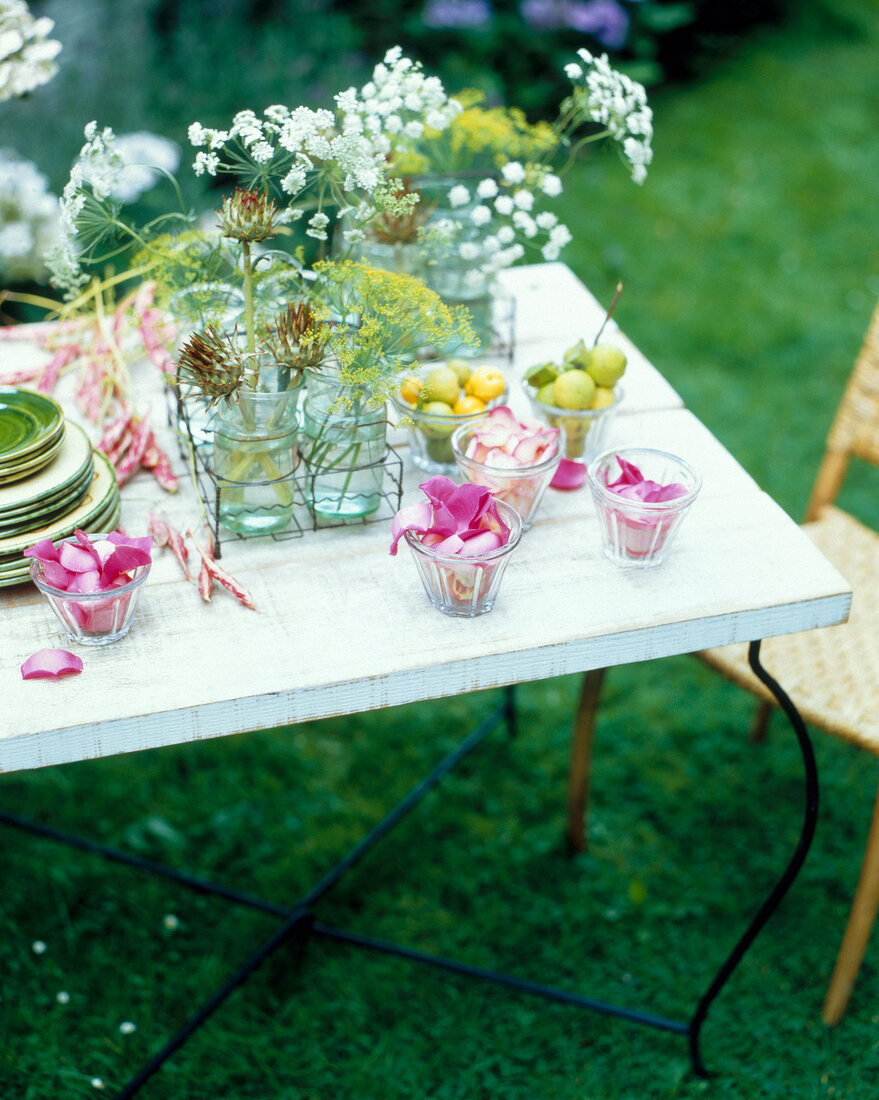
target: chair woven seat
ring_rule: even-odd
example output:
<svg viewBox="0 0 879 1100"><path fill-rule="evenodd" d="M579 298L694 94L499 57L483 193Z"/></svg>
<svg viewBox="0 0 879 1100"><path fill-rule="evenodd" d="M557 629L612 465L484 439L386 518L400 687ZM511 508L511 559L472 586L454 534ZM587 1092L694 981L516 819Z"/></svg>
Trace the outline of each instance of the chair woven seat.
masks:
<svg viewBox="0 0 879 1100"><path fill-rule="evenodd" d="M826 507L819 520L803 525L803 529L846 579L855 593L849 623L764 640L761 649L761 663L782 685L805 720L842 739L879 755L879 583L879 535L836 507ZM698 656L735 683L774 704L775 700L747 665L747 644L701 651Z"/></svg>

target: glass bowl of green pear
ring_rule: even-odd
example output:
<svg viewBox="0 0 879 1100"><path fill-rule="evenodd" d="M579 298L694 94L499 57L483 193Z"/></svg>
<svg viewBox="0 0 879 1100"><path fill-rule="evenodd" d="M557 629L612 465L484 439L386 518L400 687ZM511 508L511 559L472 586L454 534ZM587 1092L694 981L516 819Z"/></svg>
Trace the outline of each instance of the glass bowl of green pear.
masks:
<svg viewBox="0 0 879 1100"><path fill-rule="evenodd" d="M608 429L623 399L624 393L620 381L626 369L626 355L613 344L598 344L590 348L581 340L566 351L561 362L545 362L534 365L524 373L522 384L535 416L555 427L563 427L567 441L565 457L587 461L602 451Z"/></svg>

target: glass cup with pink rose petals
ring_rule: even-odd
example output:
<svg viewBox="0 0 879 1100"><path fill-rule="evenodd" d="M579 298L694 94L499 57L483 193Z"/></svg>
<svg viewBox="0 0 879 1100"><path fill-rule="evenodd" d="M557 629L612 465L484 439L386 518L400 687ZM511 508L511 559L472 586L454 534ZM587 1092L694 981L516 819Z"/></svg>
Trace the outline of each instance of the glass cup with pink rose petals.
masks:
<svg viewBox="0 0 879 1100"><path fill-rule="evenodd" d="M590 462L587 471L587 480L596 506L605 554L618 565L632 567L648 567L660 564L701 488L701 477L688 462L673 454L655 449L631 447L606 451Z"/></svg>

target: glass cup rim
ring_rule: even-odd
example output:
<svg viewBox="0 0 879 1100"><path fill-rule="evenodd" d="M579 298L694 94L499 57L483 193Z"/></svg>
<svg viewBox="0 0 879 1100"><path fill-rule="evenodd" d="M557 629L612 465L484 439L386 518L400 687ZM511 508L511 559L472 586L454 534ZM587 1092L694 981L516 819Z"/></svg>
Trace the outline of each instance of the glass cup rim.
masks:
<svg viewBox="0 0 879 1100"><path fill-rule="evenodd" d="M598 455L587 464L587 479L593 494L606 503L620 509L660 514L679 510L691 504L701 489L702 476L688 461L673 453L656 448L629 446L611 448ZM611 490L599 480L597 471L603 463L620 456L625 458L631 454L647 454L669 460L681 468L684 474L691 483L686 494L664 501L644 501L623 497Z"/></svg>
<svg viewBox="0 0 879 1100"><path fill-rule="evenodd" d="M616 410L624 399L625 393L624 387L618 382L612 389L615 398L612 404L596 409L566 409L539 401L537 397L537 388L523 377L521 383L529 399L542 410L546 410L546 415L586 419L595 419L606 413Z"/></svg>
<svg viewBox="0 0 879 1100"><path fill-rule="evenodd" d="M419 535L411 530L404 531L404 537L408 545L416 554L420 554L430 561L450 565L477 565L494 561L503 557L514 549L521 539L524 529L523 521L518 511L504 501L495 499L495 503L511 533L508 541L496 549L471 557L462 555L438 552L433 548L423 544Z"/></svg>
<svg viewBox="0 0 879 1100"><path fill-rule="evenodd" d="M132 579L124 585L90 593L74 593L51 585L42 575L43 563L39 558L33 558L30 563L29 570L32 581L41 592L54 598L79 602L113 599L126 595L144 582L151 568L152 561L136 567ZM78 543L76 536L60 540L60 542ZM106 535L92 535L93 541L100 541Z"/></svg>
<svg viewBox="0 0 879 1100"><path fill-rule="evenodd" d="M567 438L563 425L559 425L556 449L551 455L542 459L538 462L514 467L499 467L471 458L461 449L460 442L467 433L476 430L478 422L470 424L462 424L455 429L451 437L451 445L456 461L490 472L493 476L514 478L529 477L544 472L561 461L565 451ZM488 420L488 413L481 413L481 420Z"/></svg>

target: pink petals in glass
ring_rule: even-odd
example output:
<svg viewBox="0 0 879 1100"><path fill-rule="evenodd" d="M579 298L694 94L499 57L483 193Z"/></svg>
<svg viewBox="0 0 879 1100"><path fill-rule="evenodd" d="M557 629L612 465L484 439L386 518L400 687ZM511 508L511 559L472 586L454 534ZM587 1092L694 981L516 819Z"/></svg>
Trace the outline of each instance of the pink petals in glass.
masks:
<svg viewBox="0 0 879 1100"><path fill-rule="evenodd" d="M393 520L391 554L395 554L400 539L404 538L411 551L425 592L431 604L447 615L467 617L482 615L493 608L510 553L518 544L522 533L522 522L517 512L505 502L496 500L486 487L473 484L456 485L444 475L438 475L420 485L428 499L400 509Z"/></svg>
<svg viewBox="0 0 879 1100"><path fill-rule="evenodd" d="M72 640L85 644L102 645L122 637L128 632L140 589L150 569L152 536L133 538L115 532L95 539L78 529L74 536L56 545L49 540L41 540L23 553L32 559L31 578L47 599Z"/></svg>
<svg viewBox="0 0 879 1100"><path fill-rule="evenodd" d="M689 491L686 485L676 481L664 484L646 478L639 468L619 455L614 455L620 468L620 475L614 480L606 483L606 488L624 498L650 503L658 503L686 496Z"/></svg>
<svg viewBox="0 0 879 1100"><path fill-rule="evenodd" d="M701 478L690 465L673 454L648 448L628 448L623 452L607 451L588 464L588 479L600 524L605 554L618 565L650 567L659 564L701 487Z"/></svg>
<svg viewBox="0 0 879 1100"><path fill-rule="evenodd" d="M440 554L476 557L497 550L508 542L511 530L501 517L494 497L488 488L473 484L457 485L444 475L436 475L419 486L429 499L399 509L393 520L390 553L395 556L400 539L407 530L415 533L422 544Z"/></svg>

